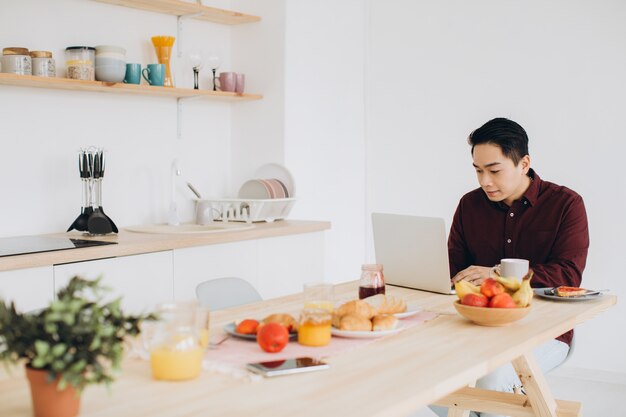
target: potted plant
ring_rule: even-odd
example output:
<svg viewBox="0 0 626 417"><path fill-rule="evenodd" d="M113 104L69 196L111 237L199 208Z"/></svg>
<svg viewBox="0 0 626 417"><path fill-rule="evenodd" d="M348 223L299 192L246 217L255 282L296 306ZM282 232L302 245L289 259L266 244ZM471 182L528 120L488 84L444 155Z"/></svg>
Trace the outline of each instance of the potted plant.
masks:
<svg viewBox="0 0 626 417"><path fill-rule="evenodd" d="M102 295L107 289L100 284L100 279L88 280L76 276L72 278L68 285L59 291L55 300L42 310L30 313L17 312L14 304L0 300L0 360L6 364L24 363L31 390L35 417L72 417L78 415L80 394L88 384L110 383L114 380L114 373L119 370L123 354L125 337L139 335L141 321L155 318L151 315L125 315L120 306L121 299L105 302Z"/></svg>

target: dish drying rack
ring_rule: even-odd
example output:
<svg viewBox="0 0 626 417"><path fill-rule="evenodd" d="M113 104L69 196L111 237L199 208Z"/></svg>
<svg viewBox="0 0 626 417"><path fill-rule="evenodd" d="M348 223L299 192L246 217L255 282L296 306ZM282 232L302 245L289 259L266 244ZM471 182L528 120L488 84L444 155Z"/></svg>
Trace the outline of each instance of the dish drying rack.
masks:
<svg viewBox="0 0 626 417"><path fill-rule="evenodd" d="M204 199L197 202L217 215L213 219L216 221L228 222L232 221L249 223L256 222L266 222L270 223L274 221L286 218L293 206L296 200L295 198L254 199L228 198L222 199Z"/></svg>

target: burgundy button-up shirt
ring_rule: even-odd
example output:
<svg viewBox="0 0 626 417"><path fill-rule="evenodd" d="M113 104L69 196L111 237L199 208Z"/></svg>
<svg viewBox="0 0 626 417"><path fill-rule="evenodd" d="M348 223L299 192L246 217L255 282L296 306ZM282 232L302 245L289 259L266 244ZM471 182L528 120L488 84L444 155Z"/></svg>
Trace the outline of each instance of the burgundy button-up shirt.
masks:
<svg viewBox="0 0 626 417"><path fill-rule="evenodd" d="M450 268L451 276L472 265L491 266L498 264L502 258L515 258L528 259L534 275L531 283L533 287L580 286L589 246L587 217L582 197L572 190L543 180L531 169L528 175L533 181L521 199L515 201L510 208L504 203L491 202L481 188L471 191L462 197L455 213L448 241ZM569 344L573 335L571 331L557 338Z"/></svg>

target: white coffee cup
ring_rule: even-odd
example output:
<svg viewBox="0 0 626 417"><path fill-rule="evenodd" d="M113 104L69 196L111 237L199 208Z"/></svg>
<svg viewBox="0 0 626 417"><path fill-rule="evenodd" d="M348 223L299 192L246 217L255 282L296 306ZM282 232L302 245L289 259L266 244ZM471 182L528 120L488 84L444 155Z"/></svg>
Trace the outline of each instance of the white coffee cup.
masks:
<svg viewBox="0 0 626 417"><path fill-rule="evenodd" d="M505 277L515 277L521 280L525 276L526 276L529 270L529 261L524 259L507 258L500 261L500 276Z"/></svg>
<svg viewBox="0 0 626 417"><path fill-rule="evenodd" d="M212 223L213 221L221 216L220 210L215 207L213 207L211 202L206 200L197 200L196 207L196 223L200 225L204 225Z"/></svg>

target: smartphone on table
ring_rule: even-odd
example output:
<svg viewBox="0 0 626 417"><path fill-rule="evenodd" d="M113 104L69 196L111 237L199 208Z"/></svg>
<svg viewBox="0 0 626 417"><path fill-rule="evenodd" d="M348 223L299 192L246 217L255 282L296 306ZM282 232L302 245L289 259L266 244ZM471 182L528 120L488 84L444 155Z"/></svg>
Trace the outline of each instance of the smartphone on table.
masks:
<svg viewBox="0 0 626 417"><path fill-rule="evenodd" d="M269 361L256 363L250 363L246 365L247 369L255 373L268 377L293 374L328 369L329 367L328 363L309 357L300 357L297 358L273 361Z"/></svg>

